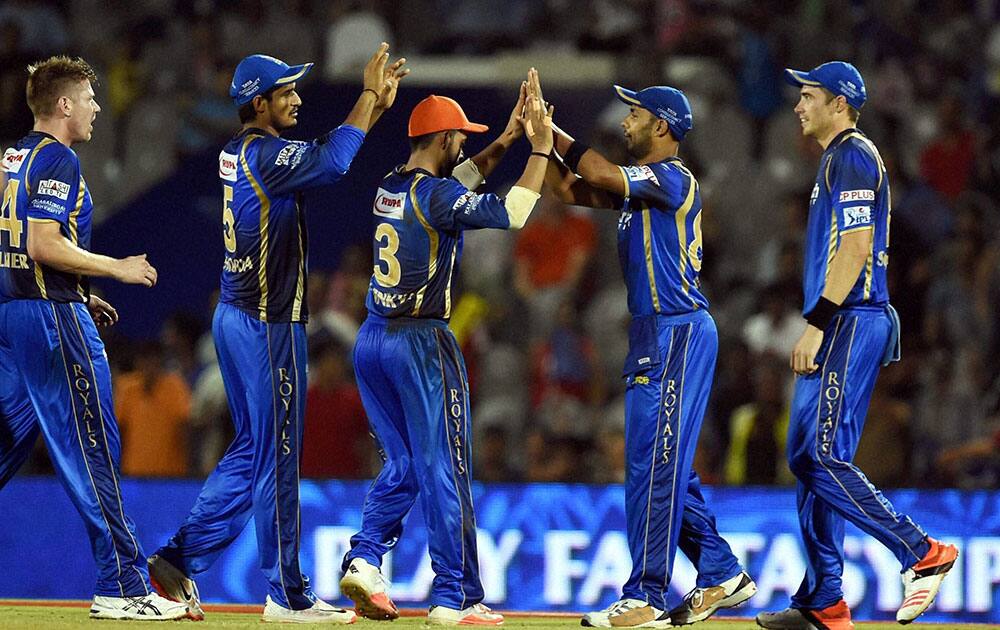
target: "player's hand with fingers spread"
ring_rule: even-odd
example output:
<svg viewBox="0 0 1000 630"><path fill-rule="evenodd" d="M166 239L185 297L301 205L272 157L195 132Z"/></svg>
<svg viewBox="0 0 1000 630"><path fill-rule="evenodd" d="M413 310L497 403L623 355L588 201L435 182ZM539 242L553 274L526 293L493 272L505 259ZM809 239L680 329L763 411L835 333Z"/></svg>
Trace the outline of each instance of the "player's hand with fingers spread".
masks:
<svg viewBox="0 0 1000 630"><path fill-rule="evenodd" d="M363 80L363 89L373 91L377 97L380 97L386 85L386 75L385 70L389 55L388 53L389 45L383 41L367 63L364 69Z"/></svg>
<svg viewBox="0 0 1000 630"><path fill-rule="evenodd" d="M155 286L157 279L157 271L146 259L146 253L141 255L131 256L118 260L117 263L114 277L121 282L129 284L140 284L150 287Z"/></svg>
<svg viewBox="0 0 1000 630"><path fill-rule="evenodd" d="M796 344L791 355L790 364L793 371L799 375L807 375L816 371L819 366L815 361L824 337L824 332L814 326L807 324L805 330Z"/></svg>
<svg viewBox="0 0 1000 630"><path fill-rule="evenodd" d="M399 83L402 79L410 73L409 69L403 67L407 60L404 58L400 58L390 65L384 71L384 86L375 105L375 109L386 110L392 107L395 99Z"/></svg>
<svg viewBox="0 0 1000 630"><path fill-rule="evenodd" d="M116 310L109 303L94 295L90 295L87 305L88 309L96 325L100 327L110 326L118 322L118 315Z"/></svg>
<svg viewBox="0 0 1000 630"><path fill-rule="evenodd" d="M555 108L549 107L548 112L541 100L536 97L529 97L526 102L525 112L522 122L522 126L534 152L550 153L553 146L552 115Z"/></svg>

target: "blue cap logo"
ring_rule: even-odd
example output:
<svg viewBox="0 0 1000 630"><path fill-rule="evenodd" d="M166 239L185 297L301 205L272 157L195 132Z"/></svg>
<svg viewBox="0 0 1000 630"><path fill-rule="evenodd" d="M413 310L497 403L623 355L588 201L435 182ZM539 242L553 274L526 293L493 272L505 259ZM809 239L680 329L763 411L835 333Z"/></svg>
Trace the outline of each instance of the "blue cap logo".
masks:
<svg viewBox="0 0 1000 630"><path fill-rule="evenodd" d="M668 86L654 86L646 88L637 92L615 85L615 91L620 100L630 105L637 105L649 111L656 117L666 121L673 136L679 141L683 140L687 132L693 128L693 117L688 100L682 91Z"/></svg>
<svg viewBox="0 0 1000 630"><path fill-rule="evenodd" d="M849 105L860 111L867 98L866 89L862 76L855 66L847 62L839 61L831 61L823 64L809 71L790 69L785 69L785 80L790 84L799 87L805 85L823 87L835 95L843 96Z"/></svg>
<svg viewBox="0 0 1000 630"><path fill-rule="evenodd" d="M294 82L303 77L312 69L313 63L291 66L276 58L261 54L256 54L244 58L237 66L230 87L230 96L237 105L241 106L250 102L256 95L264 93L276 86Z"/></svg>

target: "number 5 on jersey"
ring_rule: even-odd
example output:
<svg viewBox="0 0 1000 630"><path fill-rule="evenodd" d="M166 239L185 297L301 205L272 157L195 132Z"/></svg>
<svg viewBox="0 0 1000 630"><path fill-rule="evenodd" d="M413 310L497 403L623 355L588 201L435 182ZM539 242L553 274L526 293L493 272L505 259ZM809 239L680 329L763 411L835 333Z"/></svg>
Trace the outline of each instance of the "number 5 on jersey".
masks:
<svg viewBox="0 0 1000 630"><path fill-rule="evenodd" d="M396 256L399 246L399 236L394 227L388 223L380 223L376 229L375 234L375 239L380 245L378 252L379 261L374 266L374 274L379 284L386 288L395 287L401 280L401 266ZM386 271L382 270L382 263L385 263Z"/></svg>
<svg viewBox="0 0 1000 630"><path fill-rule="evenodd" d="M223 231L225 246L228 253L235 253L237 249L235 227L235 217L232 209L233 193L233 187L230 185L223 185L224 191Z"/></svg>

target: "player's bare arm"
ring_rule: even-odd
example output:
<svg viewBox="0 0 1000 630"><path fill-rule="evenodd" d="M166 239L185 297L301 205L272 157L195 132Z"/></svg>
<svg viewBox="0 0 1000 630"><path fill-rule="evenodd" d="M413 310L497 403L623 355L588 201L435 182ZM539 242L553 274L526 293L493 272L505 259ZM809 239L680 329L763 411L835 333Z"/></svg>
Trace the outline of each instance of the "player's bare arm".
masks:
<svg viewBox="0 0 1000 630"><path fill-rule="evenodd" d="M575 174L558 159L550 159L546 172L545 183L561 201L568 204L592 208L613 209L617 207L615 197L608 192L595 187L591 185ZM561 133L557 130L555 136L558 142Z"/></svg>
<svg viewBox="0 0 1000 630"><path fill-rule="evenodd" d="M28 239L27 243L28 255L36 262L66 272L95 277L110 277L126 284L139 284L151 287L155 285L157 280L157 270L147 262L145 254L118 259L90 252L76 246L62 234L60 223L53 221L42 221L30 220L28 224Z"/></svg>
<svg viewBox="0 0 1000 630"><path fill-rule="evenodd" d="M500 162L507 151L523 134L523 128L521 122L522 115L525 105L527 90L527 82L522 82L516 104L512 110L507 123L501 134L487 147L471 158L482 177L488 177Z"/></svg>
<svg viewBox="0 0 1000 630"><path fill-rule="evenodd" d="M389 58L389 44L382 42L365 66L363 74L363 90L351 111L344 121L344 125L350 125L367 132L372 124L372 114L386 87L386 65Z"/></svg>
<svg viewBox="0 0 1000 630"><path fill-rule="evenodd" d="M530 95L526 100L525 110L520 123L531 146L532 151L521 177L515 185L539 193L544 180L549 155L553 147L552 115L555 109L549 105L548 110L540 97Z"/></svg>
<svg viewBox="0 0 1000 630"><path fill-rule="evenodd" d="M369 129L373 127L378 120L385 111L391 108L394 103L400 81L410 73L410 69L404 67L406 60L405 58L400 58L386 68L384 72L385 80L385 85L372 111L369 124Z"/></svg>
<svg viewBox="0 0 1000 630"><path fill-rule="evenodd" d="M842 304L857 281L871 252L872 242L874 235L873 227L842 234L840 245L830 264L825 288L822 297L835 304ZM818 369L815 359L823 340L824 331L808 323L793 351L790 360L790 366L795 373L801 375L810 374Z"/></svg>

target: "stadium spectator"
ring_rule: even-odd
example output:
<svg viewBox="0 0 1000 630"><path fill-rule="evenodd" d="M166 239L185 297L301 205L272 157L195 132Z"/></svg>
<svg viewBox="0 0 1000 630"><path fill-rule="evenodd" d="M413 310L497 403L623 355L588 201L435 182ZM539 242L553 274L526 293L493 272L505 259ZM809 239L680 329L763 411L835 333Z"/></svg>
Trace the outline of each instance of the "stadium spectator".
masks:
<svg viewBox="0 0 1000 630"><path fill-rule="evenodd" d="M139 346L134 361L134 369L119 376L115 381L115 407L122 433L122 472L134 476L187 476L188 470L187 434L191 409L191 392L182 375L164 368L164 347L159 341L148 341Z"/></svg>

